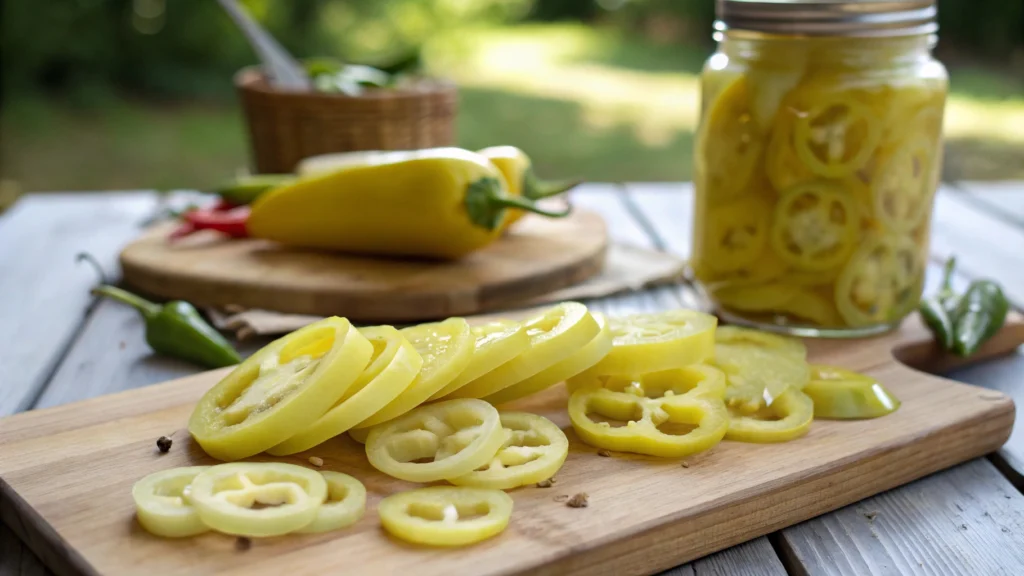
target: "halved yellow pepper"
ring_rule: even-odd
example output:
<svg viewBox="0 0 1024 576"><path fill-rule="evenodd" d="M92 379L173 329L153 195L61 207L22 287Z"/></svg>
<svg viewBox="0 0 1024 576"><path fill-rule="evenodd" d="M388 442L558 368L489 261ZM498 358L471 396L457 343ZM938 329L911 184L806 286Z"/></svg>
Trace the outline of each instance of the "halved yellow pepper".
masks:
<svg viewBox="0 0 1024 576"><path fill-rule="evenodd" d="M835 419L864 419L880 417L893 412L899 408L901 402L872 377L837 367L821 365L811 365L811 379L803 391L814 401L814 418Z"/></svg>
<svg viewBox="0 0 1024 576"><path fill-rule="evenodd" d="M388 153L375 157L368 163L346 163L329 171L318 172L262 194L253 204L247 225L249 235L288 245L376 255L416 256L447 259L458 258L490 244L501 235L509 207L526 210L550 217L566 216L569 210L553 211L542 209L529 200L508 195L502 175L488 159L478 154L457 148L436 148L424 150Z"/></svg>
<svg viewBox="0 0 1024 576"><path fill-rule="evenodd" d="M237 367L201 398L189 419L188 428L192 436L209 455L222 460L238 460L266 450L295 435L330 409L357 379L369 362L373 351L373 345L345 319L334 317L313 323L266 346Z"/></svg>

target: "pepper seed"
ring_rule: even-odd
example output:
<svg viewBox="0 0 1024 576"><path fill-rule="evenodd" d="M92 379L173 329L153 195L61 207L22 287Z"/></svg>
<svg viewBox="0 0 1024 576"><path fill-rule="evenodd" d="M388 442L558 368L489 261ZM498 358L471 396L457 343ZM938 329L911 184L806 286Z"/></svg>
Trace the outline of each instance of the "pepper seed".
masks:
<svg viewBox="0 0 1024 576"><path fill-rule="evenodd" d="M321 467L325 464L322 458L314 456L310 456L308 460L313 466L317 467Z"/></svg>

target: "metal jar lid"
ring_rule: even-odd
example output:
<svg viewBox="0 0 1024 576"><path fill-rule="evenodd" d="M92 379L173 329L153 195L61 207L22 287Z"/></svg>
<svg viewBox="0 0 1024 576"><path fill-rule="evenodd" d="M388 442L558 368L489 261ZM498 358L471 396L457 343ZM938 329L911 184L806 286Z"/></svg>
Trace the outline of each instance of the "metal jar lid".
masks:
<svg viewBox="0 0 1024 576"><path fill-rule="evenodd" d="M896 36L934 33L938 30L936 0L716 0L717 19L714 26L717 31L745 31L784 35L869 37Z"/></svg>

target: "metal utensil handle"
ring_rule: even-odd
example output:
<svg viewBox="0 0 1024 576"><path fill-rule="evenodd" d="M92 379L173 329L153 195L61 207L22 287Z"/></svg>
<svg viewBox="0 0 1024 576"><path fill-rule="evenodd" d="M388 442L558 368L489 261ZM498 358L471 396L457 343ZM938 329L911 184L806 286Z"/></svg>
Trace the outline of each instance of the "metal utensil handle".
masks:
<svg viewBox="0 0 1024 576"><path fill-rule="evenodd" d="M309 79L305 72L295 59L234 0L217 0L220 4L243 33L268 71L270 76L269 81L273 86L282 88L302 90L308 89L310 85Z"/></svg>

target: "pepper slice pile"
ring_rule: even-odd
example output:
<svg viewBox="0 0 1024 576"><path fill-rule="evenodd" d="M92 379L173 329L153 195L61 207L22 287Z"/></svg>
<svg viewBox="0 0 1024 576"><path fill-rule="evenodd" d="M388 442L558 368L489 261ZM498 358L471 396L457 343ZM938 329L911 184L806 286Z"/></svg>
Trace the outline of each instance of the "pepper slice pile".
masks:
<svg viewBox="0 0 1024 576"><path fill-rule="evenodd" d="M607 355L583 376L604 375L631 375L670 369L706 361L712 356L717 318L697 311L680 309L653 314L637 314L619 318L612 318L609 323L613 338L613 346Z"/></svg>
<svg viewBox="0 0 1024 576"><path fill-rule="evenodd" d="M752 414L765 407L769 406L791 388L802 389L810 377L806 361L806 348L797 340L757 331L735 327L723 327L717 331L714 364L725 372L728 383L725 398L730 409L746 414Z"/></svg>
<svg viewBox="0 0 1024 576"><path fill-rule="evenodd" d="M502 320L471 328L475 341L475 347L472 358L469 364L458 377L429 399L436 400L446 396L488 373L507 363L528 349L531 345L526 326L518 322L507 320Z"/></svg>
<svg viewBox="0 0 1024 576"><path fill-rule="evenodd" d="M456 487L430 487L399 493L385 498L379 503L378 510L383 527L393 536L413 543L437 546L461 546L481 541L499 534L507 527L513 508L513 500L504 492L499 490Z"/></svg>

